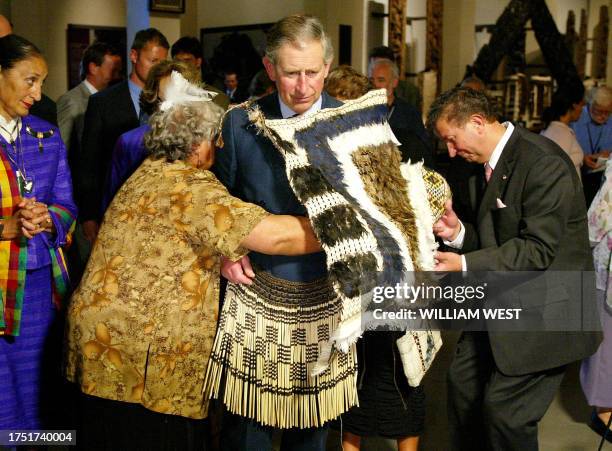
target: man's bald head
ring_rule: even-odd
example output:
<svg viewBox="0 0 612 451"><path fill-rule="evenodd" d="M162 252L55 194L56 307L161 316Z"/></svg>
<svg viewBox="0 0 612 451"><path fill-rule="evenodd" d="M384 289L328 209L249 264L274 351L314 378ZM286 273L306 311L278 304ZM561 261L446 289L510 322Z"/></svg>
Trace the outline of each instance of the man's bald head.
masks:
<svg viewBox="0 0 612 451"><path fill-rule="evenodd" d="M11 24L5 16L1 15L0 16L0 37L3 37L7 35L12 34L12 26Z"/></svg>

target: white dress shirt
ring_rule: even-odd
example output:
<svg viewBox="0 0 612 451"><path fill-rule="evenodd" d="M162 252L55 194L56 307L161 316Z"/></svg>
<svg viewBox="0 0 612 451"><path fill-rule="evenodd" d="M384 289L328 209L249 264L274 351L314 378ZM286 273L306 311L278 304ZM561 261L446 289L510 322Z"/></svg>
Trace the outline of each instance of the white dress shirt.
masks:
<svg viewBox="0 0 612 451"><path fill-rule="evenodd" d="M18 118L12 119L8 121L0 114L0 134L8 143L15 141L21 129L21 123Z"/></svg>
<svg viewBox="0 0 612 451"><path fill-rule="evenodd" d="M98 88L97 90L87 79L84 79L83 82L86 87L90 93L92 95L98 92Z"/></svg>
<svg viewBox="0 0 612 451"><path fill-rule="evenodd" d="M292 117L297 114L288 106L284 103L280 96L278 97L280 104L281 114L284 119ZM308 115L313 114L321 110L322 106L322 95L313 104L309 109L300 115Z"/></svg>
<svg viewBox="0 0 612 451"><path fill-rule="evenodd" d="M509 122L505 122L502 124L506 129L506 130L494 149L487 163L491 168L494 171L503 151L503 150L514 130L513 124ZM460 231L457 237L452 241L443 240L444 244L455 249L460 249L463 247L465 236L465 228L460 220L459 222ZM461 254L462 267L462 271L467 271L467 266L465 256Z"/></svg>

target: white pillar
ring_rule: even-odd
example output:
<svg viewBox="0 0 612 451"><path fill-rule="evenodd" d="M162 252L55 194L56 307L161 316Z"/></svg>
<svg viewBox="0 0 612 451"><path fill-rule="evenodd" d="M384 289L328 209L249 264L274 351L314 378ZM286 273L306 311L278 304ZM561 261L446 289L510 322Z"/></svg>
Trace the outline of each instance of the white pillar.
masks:
<svg viewBox="0 0 612 451"><path fill-rule="evenodd" d="M126 6L127 28L127 54L126 61L129 61L129 52L136 33L140 30L149 28L150 21L148 5L149 1L147 0L127 0ZM128 74L131 73L131 63L129 63Z"/></svg>

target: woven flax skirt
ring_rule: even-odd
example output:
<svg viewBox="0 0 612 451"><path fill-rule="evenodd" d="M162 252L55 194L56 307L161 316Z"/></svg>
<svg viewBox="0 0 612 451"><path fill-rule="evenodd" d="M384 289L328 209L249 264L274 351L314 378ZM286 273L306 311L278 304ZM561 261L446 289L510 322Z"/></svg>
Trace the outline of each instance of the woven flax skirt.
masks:
<svg viewBox="0 0 612 451"><path fill-rule="evenodd" d="M260 270L250 286L229 284L212 353L207 370L205 390L211 397L220 399L230 412L252 419L262 424L280 428L303 428L318 427L335 418L357 404L355 346L351 346L349 353L332 352L328 369L320 376L311 376L311 371L318 357L320 344L328 341L340 319L341 302L326 279L306 283L290 282L276 278Z"/></svg>

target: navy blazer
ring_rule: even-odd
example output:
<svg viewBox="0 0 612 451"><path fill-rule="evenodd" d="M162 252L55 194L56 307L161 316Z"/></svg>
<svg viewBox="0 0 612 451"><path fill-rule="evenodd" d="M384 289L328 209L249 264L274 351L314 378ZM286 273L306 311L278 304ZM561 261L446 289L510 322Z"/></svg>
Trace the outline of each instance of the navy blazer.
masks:
<svg viewBox="0 0 612 451"><path fill-rule="evenodd" d="M255 203L271 213L306 216L307 211L295 196L287 178L284 159L269 140L257 132L254 125L250 124L246 111L242 108L236 108L229 112L224 121L222 132L224 147L217 150L215 163L212 170L218 178L228 189L231 194L245 201ZM326 275L326 260L323 252L301 256L273 256L252 252L249 255L252 262L276 277L292 281L308 282ZM282 119L278 93L273 93L258 100L257 105L268 119ZM322 108L331 108L343 104L323 92L322 97Z"/></svg>

